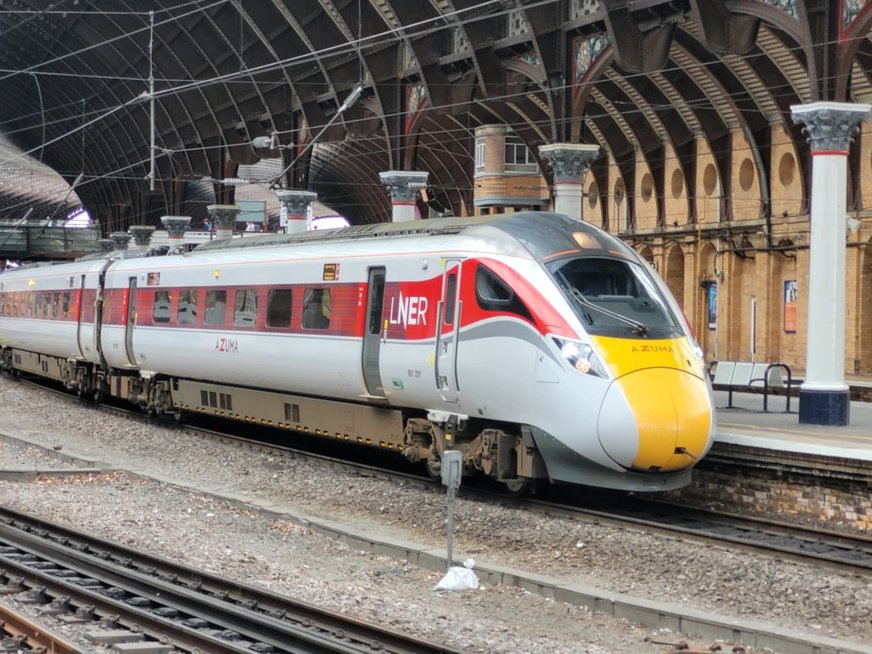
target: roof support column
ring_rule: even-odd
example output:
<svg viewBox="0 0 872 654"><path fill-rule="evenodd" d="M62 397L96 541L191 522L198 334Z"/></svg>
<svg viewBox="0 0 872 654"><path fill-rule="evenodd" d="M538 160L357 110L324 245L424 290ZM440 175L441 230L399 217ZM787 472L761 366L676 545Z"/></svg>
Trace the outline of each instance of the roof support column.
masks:
<svg viewBox="0 0 872 654"><path fill-rule="evenodd" d="M599 154L600 149L598 145L561 143L539 146L539 153L551 166L553 173L553 200L555 212L567 215L578 220L582 220L582 176L589 169L592 162Z"/></svg>
<svg viewBox="0 0 872 654"><path fill-rule="evenodd" d="M804 424L835 425L849 425L849 388L845 381L845 297L846 275L845 269L847 164L850 143L859 123L869 118L871 106L850 103L818 102L806 105L795 105L790 108L794 122L803 125L808 136L812 155L812 172L806 378L800 389L799 423Z"/></svg>
<svg viewBox="0 0 872 654"><path fill-rule="evenodd" d="M168 241L172 244L178 244L183 241L184 235L190 224L191 218L187 216L176 216L169 215L161 217L161 221L167 232Z"/></svg>
<svg viewBox="0 0 872 654"><path fill-rule="evenodd" d="M309 215L309 209L313 203L317 200L317 193L303 190L288 189L276 191L276 194L282 206L286 213L286 233L295 233L304 232L311 228L311 221Z"/></svg>
<svg viewBox="0 0 872 654"><path fill-rule="evenodd" d="M207 211L215 227L217 239L231 238L235 227L236 219L241 208L237 205L231 205L217 204L207 206Z"/></svg>
<svg viewBox="0 0 872 654"><path fill-rule="evenodd" d="M388 190L391 197L392 209L392 222L403 222L415 220L415 209L418 192L426 186L429 173L417 171L387 171L380 173L381 182Z"/></svg>

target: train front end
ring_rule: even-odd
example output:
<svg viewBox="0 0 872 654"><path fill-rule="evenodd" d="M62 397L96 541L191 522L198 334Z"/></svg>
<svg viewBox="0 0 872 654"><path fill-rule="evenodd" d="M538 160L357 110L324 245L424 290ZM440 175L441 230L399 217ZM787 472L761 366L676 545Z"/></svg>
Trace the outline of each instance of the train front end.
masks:
<svg viewBox="0 0 872 654"><path fill-rule="evenodd" d="M542 410L540 424L533 427L533 434L552 481L643 491L667 490L681 487L690 482L690 468L709 451L716 429L711 388L700 351L678 305L656 273L635 252L607 233L585 226L571 233L578 246L541 259L567 308L572 334L550 334L539 367L551 367L556 375L537 373L540 379L559 377L559 383L538 384L537 403Z"/></svg>

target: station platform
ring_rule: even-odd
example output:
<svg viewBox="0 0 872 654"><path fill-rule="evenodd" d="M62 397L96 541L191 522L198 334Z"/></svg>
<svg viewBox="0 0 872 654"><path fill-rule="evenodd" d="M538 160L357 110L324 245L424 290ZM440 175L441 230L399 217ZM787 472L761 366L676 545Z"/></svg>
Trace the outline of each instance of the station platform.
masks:
<svg viewBox="0 0 872 654"><path fill-rule="evenodd" d="M714 396L717 413L717 425L716 444L766 449L771 451L870 462L872 458L872 403L855 401L850 402L849 426L827 426L798 424L799 397L791 397L791 413L785 413L787 397L770 395L768 401L769 411L763 413L763 394L733 392L733 408L728 408L728 391L715 391ZM872 385L869 381L849 380L852 387L856 384Z"/></svg>

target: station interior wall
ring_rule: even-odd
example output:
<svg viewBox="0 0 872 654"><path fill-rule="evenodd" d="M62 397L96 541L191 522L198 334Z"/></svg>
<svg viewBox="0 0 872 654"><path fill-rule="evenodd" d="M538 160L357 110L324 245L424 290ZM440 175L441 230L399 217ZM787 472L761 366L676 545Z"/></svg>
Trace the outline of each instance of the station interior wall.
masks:
<svg viewBox="0 0 872 654"><path fill-rule="evenodd" d="M686 179L677 153L665 144L658 182L644 153L637 149L634 166L633 203L627 197L627 184L613 159L607 166L607 193L601 191L603 179L587 171L583 178L582 219L602 227L624 239L657 269L683 308L708 361L729 360L787 363L797 375L804 372L807 345L808 287L810 223L808 192L811 180L805 178L788 131L782 124L771 125L766 146L756 149L742 130L735 130L730 136L729 183L721 179L712 145L701 136L696 142L692 180ZM852 219L846 241L846 308L845 373L872 374L872 135L872 121L865 122L856 136L849 159L849 179L859 180L856 207L849 200L845 220ZM487 161L503 155L503 139L484 143ZM476 204L493 189L484 183L476 187ZM500 208L508 211L526 209L521 191L515 204ZM502 181L501 196L511 196L512 179Z"/></svg>

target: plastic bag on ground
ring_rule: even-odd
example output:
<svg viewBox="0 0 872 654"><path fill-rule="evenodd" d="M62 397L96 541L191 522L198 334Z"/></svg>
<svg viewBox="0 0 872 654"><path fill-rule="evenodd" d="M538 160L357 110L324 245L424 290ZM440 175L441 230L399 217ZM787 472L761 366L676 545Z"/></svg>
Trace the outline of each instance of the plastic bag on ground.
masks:
<svg viewBox="0 0 872 654"><path fill-rule="evenodd" d="M479 588L479 579L472 569L466 567L454 566L449 568L447 572L434 589L438 591L443 590L473 590Z"/></svg>

